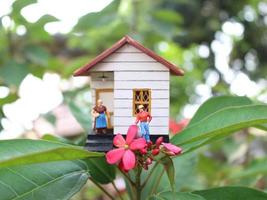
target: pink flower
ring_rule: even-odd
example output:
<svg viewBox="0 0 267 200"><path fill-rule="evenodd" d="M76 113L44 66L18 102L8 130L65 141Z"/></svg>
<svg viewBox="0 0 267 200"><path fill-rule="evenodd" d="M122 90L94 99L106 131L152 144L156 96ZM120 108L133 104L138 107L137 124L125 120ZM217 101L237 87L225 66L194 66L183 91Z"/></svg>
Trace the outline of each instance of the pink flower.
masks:
<svg viewBox="0 0 267 200"><path fill-rule="evenodd" d="M135 150L140 150L146 147L146 140L143 138L134 139L136 136L138 131L138 127L135 125L133 125L129 127L126 138L126 142L125 140L121 134L116 135L113 140L114 147L115 146L119 148L111 150L106 154L106 159L109 164L114 164L118 163L120 164L120 168L126 170L124 171L128 171L134 168L136 163L136 157L134 153Z"/></svg>
<svg viewBox="0 0 267 200"><path fill-rule="evenodd" d="M171 156L177 155L181 153L182 152L182 148L181 148L170 143L162 143L163 146L166 153Z"/></svg>
<svg viewBox="0 0 267 200"><path fill-rule="evenodd" d="M191 119L184 119L180 121L177 123L175 120L171 119L170 119L169 123L170 131L173 135L174 133L174 135L179 133L180 132L189 124L190 120Z"/></svg>

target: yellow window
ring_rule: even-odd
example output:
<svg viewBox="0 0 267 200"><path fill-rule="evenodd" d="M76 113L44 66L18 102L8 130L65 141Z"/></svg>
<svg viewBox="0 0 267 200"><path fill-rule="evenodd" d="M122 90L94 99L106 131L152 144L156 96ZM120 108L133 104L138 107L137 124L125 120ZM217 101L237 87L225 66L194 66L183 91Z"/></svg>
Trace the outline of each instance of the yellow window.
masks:
<svg viewBox="0 0 267 200"><path fill-rule="evenodd" d="M133 116L135 116L138 112L138 107L139 105L143 105L144 106L144 110L150 113L151 111L151 90L149 89L133 89Z"/></svg>

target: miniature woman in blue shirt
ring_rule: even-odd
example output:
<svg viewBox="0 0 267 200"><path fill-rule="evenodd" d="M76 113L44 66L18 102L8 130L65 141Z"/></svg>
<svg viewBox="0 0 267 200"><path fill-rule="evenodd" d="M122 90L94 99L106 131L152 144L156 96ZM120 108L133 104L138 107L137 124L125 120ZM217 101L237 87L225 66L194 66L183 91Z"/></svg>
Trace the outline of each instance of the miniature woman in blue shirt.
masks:
<svg viewBox="0 0 267 200"><path fill-rule="evenodd" d="M103 104L102 100L100 99L97 100L97 105L93 108L92 113L93 117L95 118L94 129L95 129L97 134L104 133L105 135L107 127L107 122L106 117L110 114L107 111L107 109Z"/></svg>

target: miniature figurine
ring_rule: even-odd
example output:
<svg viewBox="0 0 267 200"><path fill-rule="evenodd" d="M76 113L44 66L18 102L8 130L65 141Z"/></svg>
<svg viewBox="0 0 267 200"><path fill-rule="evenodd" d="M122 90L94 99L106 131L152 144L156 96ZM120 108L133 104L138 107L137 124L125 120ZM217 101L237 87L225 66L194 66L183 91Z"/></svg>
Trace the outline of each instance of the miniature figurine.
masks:
<svg viewBox="0 0 267 200"><path fill-rule="evenodd" d="M139 121L140 123L140 129L142 136L146 141L146 142L150 142L150 138L149 125L150 121L151 123L152 117L148 112L144 111L144 107L143 105L139 105L138 108L139 112L136 116L136 119L135 124L137 125Z"/></svg>
<svg viewBox="0 0 267 200"><path fill-rule="evenodd" d="M103 133L104 135L107 131L107 123L106 116L107 118L109 114L106 107L103 105L103 101L100 99L97 100L97 105L93 108L92 112L92 116L93 116L95 120L94 125L94 129L95 129L97 134Z"/></svg>

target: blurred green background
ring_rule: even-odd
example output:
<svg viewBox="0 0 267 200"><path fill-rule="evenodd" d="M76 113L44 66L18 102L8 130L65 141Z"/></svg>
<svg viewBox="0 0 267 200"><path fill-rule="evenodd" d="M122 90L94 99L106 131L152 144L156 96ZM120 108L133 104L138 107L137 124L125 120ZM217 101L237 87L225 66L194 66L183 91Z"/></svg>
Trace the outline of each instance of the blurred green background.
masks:
<svg viewBox="0 0 267 200"><path fill-rule="evenodd" d="M86 77L72 78L73 71L87 62L127 34L168 60L181 67L186 72L184 77L171 77L171 118L177 122L183 119L190 119L200 104L212 96L225 94L247 96L256 101L267 103L267 2L262 0L225 1L213 0L198 0L194 1L180 0L67 0L1 0L0 6L0 139L9 139L21 137L34 138L41 138L46 132L78 140L90 129L90 87ZM266 156L267 146L266 132L252 128L243 131L228 139L203 148L196 154L185 157L182 162L178 163L181 170L178 174L181 181L180 186L181 191L231 184L245 185L267 190L267 181L266 172L267 160ZM86 199L103 198L100 191L86 188L73 199Z"/></svg>

